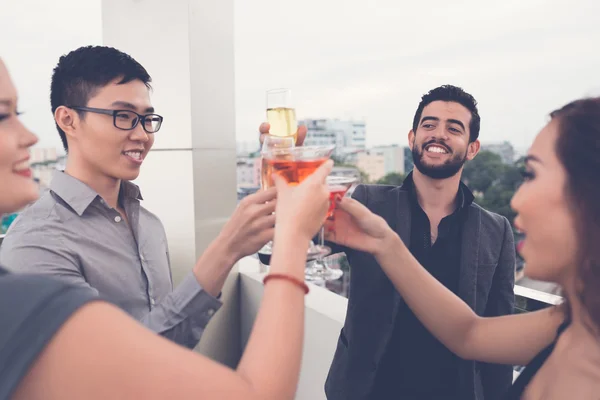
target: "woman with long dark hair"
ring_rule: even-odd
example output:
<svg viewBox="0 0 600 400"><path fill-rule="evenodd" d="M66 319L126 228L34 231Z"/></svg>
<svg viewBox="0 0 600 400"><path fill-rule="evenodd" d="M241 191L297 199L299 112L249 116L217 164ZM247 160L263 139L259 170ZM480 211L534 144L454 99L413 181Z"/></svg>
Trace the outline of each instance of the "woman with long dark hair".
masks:
<svg viewBox="0 0 600 400"><path fill-rule="evenodd" d="M558 283L563 289L566 301L560 306L524 314L491 318L480 318L460 299L432 277L416 260L399 237L381 218L353 199L341 199L333 222L329 222L328 240L373 254L404 300L425 326L448 348L462 358L486 362L528 366L506 396L512 399L599 399L600 393L600 97L575 101L551 113L551 120L537 136L526 158L525 181L512 199L511 205L518 214L514 226L526 236L519 251L527 263L525 274L531 278Z"/></svg>

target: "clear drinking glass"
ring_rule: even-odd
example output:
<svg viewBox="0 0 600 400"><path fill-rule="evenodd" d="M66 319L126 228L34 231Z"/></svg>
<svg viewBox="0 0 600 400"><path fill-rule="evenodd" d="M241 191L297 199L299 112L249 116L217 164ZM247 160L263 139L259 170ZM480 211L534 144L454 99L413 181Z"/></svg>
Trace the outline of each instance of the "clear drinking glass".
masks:
<svg viewBox="0 0 600 400"><path fill-rule="evenodd" d="M294 148L295 144L295 138L292 136L287 136L281 137L270 135L264 135L264 139L261 151L261 186L262 190L266 190L274 185L271 177L272 171L268 164L263 154L274 151L285 152L286 149ZM270 241L262 247L258 252L259 260L265 265L269 265L272 252L273 243Z"/></svg>
<svg viewBox="0 0 600 400"><path fill-rule="evenodd" d="M273 89L266 92L267 121L270 125L270 135L280 137L285 137L292 136L295 144L297 137L297 131L298 127L295 110L292 105L291 90L283 88L281 89Z"/></svg>
<svg viewBox="0 0 600 400"><path fill-rule="evenodd" d="M316 260L307 267L305 271L305 278L307 281L320 282L336 280L342 277L343 273L342 269L332 269L327 266L323 259L326 254L324 255L319 255ZM335 176L327 176L327 183L330 194L330 206L328 211L327 218L331 218L334 212L336 199L345 196L349 189L357 182L357 178L353 177ZM319 236L319 245L325 247L324 240L324 227L322 225Z"/></svg>
<svg viewBox="0 0 600 400"><path fill-rule="evenodd" d="M269 135L265 136L261 152L262 154L272 148L277 148L282 149L294 147L297 137L297 123L295 114L295 110L292 105L291 94L291 89L282 88L280 89L271 89L266 92L266 108L267 120L270 125ZM261 172L261 187L263 190L268 188L273 185L268 178L271 172L266 164L264 157L262 157ZM267 266L270 262L270 256L272 252L272 240L259 250L258 255L261 262Z"/></svg>
<svg viewBox="0 0 600 400"><path fill-rule="evenodd" d="M267 185L272 185L272 174L277 174L286 180L289 185L296 185L300 183L314 172L320 166L330 158L335 146L299 146L301 147L283 148L272 148L263 151L263 167L267 172L264 174ZM331 253L331 249L322 242L316 245L312 242L307 252L307 260L319 259ZM311 280L307 275L307 280Z"/></svg>

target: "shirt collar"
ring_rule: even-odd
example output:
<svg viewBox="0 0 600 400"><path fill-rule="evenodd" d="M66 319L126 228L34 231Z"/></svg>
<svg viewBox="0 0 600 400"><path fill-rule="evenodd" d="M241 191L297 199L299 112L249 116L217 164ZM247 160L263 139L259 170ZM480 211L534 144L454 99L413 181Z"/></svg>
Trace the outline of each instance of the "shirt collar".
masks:
<svg viewBox="0 0 600 400"><path fill-rule="evenodd" d="M62 171L58 170L54 172L49 189L57 195L81 217L86 209L92 204L95 199L100 197L97 192L81 181L73 177ZM122 180L120 195L132 199L143 200L140 190L138 186L128 181Z"/></svg>
<svg viewBox="0 0 600 400"><path fill-rule="evenodd" d="M458 202L459 206L456 211L461 210L471 205L474 200L474 196L470 189L461 181L460 181L458 193ZM411 171L406 177L402 184L401 189L408 191L410 200L414 204L418 204L416 193L414 187L413 172Z"/></svg>

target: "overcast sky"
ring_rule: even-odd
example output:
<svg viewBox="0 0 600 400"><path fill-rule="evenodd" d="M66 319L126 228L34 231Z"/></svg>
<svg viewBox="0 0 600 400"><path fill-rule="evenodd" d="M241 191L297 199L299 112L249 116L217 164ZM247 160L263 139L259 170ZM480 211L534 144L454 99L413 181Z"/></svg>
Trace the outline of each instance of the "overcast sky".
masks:
<svg viewBox="0 0 600 400"><path fill-rule="evenodd" d="M600 54L597 49L600 42L600 2L596 0L515 0L493 1L469 0L413 2L391 0L237 0L235 12L237 137L240 141L255 140L256 128L265 117L265 90L276 87L291 87L299 118L319 117L364 118L367 122L367 143L371 145L391 143L405 144L414 111L423 93L440 84L449 83L461 86L479 100L482 119L481 139L484 143L508 140L521 149L526 148L547 119L548 112L575 98L592 94L600 95ZM62 0L2 0L0 19L0 54L8 64L19 88L25 123L42 137L42 146L60 146L49 110L48 90L51 71L59 56L81 45L101 43L100 1Z"/></svg>

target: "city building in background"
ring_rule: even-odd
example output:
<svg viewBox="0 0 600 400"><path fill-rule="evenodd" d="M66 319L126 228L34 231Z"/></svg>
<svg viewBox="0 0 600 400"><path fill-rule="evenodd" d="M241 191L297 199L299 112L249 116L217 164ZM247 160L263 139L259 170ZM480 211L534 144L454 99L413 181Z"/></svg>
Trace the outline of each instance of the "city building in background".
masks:
<svg viewBox="0 0 600 400"><path fill-rule="evenodd" d="M368 149L348 151L344 151L344 162L350 165L354 165L358 169L366 174L370 182L375 182L388 174L394 173L401 174L405 174L405 150L403 146L395 145L388 145L386 146L379 146Z"/></svg>
<svg viewBox="0 0 600 400"><path fill-rule="evenodd" d="M238 141L236 145L236 153L238 157L251 157L257 155L260 151L260 144L258 138L254 141Z"/></svg>
<svg viewBox="0 0 600 400"><path fill-rule="evenodd" d="M40 194L48 188L54 172L57 169L64 170L66 162L66 156L59 153L56 148L33 147L30 151L30 165L33 180L38 184ZM0 235L4 235L8 230L13 221L15 220L19 213L19 212L0 216Z"/></svg>
<svg viewBox="0 0 600 400"><path fill-rule="evenodd" d="M66 155L62 155L58 153L56 148L43 148L33 147L30 152L30 165L33 177L39 184L41 191L45 190L49 185L52 178L53 174L56 169L64 170L66 165Z"/></svg>
<svg viewBox="0 0 600 400"><path fill-rule="evenodd" d="M383 155L384 159L384 170L385 174L393 173L404 174L406 170L405 169L405 160L404 147L394 144L395 145L381 146L375 147L371 149L372 153Z"/></svg>
<svg viewBox="0 0 600 400"><path fill-rule="evenodd" d="M350 177L358 179L361 177L360 172L357 167L335 166L334 166L330 174L330 175L335 176L346 177Z"/></svg>
<svg viewBox="0 0 600 400"><path fill-rule="evenodd" d="M299 121L299 125L307 126L307 136L303 145L325 146L330 145L335 146L334 155L339 160L344 160L344 164L333 168L332 175L361 178L361 170L365 167L365 173L369 174L369 180L376 179L386 172L386 167L391 170L402 170L404 161L401 147L395 146L385 146L379 147L372 157L366 147L366 125L364 121L325 118L321 119L307 119ZM260 170L261 166L260 147L258 141L239 141L236 147L237 159L236 166L238 190L238 198L242 198L260 187Z"/></svg>
<svg viewBox="0 0 600 400"><path fill-rule="evenodd" d="M236 170L237 174L237 180L238 186L248 186L253 187L260 186L260 179L261 157L238 157L237 160Z"/></svg>
<svg viewBox="0 0 600 400"><path fill-rule="evenodd" d="M54 161L58 159L58 154L56 148L47 148L33 147L30 151L30 164L41 163L48 161Z"/></svg>
<svg viewBox="0 0 600 400"><path fill-rule="evenodd" d="M355 166L366 174L370 182L377 181L386 175L385 163L386 157L380 152L372 150L365 150L352 153L346 157L346 162Z"/></svg>
<svg viewBox="0 0 600 400"><path fill-rule="evenodd" d="M373 183L390 174L405 175L411 171L413 167L412 153L409 147L397 144L383 145L367 148L365 143L366 135L366 124L362 121L344 120L328 118L320 119L307 119L299 121L299 125L307 126L307 136L304 144L317 146L332 145L336 147L333 155L337 164L332 172L333 175L352 176L364 183L369 182ZM260 174L261 162L258 142L238 142L237 147L237 177L238 187L254 189L260 187ZM482 150L497 154L506 165L513 165L517 156L517 152L509 141L499 143L490 143L482 145Z"/></svg>
<svg viewBox="0 0 600 400"><path fill-rule="evenodd" d="M237 198L238 202L242 200L243 198L260 190L260 186L238 186L237 189Z"/></svg>
<svg viewBox="0 0 600 400"><path fill-rule="evenodd" d="M412 171L412 170L414 166L412 153L411 148L407 146L403 148L404 152L404 170L406 174Z"/></svg>
<svg viewBox="0 0 600 400"><path fill-rule="evenodd" d="M366 149L366 121L351 121L352 127L352 136L349 147L352 149Z"/></svg>
<svg viewBox="0 0 600 400"><path fill-rule="evenodd" d="M307 136L305 141L305 145L315 145L322 146L331 145L335 146L334 155L341 156L347 153L365 149L366 147L366 123L363 121L332 119L324 118L322 119L306 119L298 122L299 125L303 125L307 127Z"/></svg>

